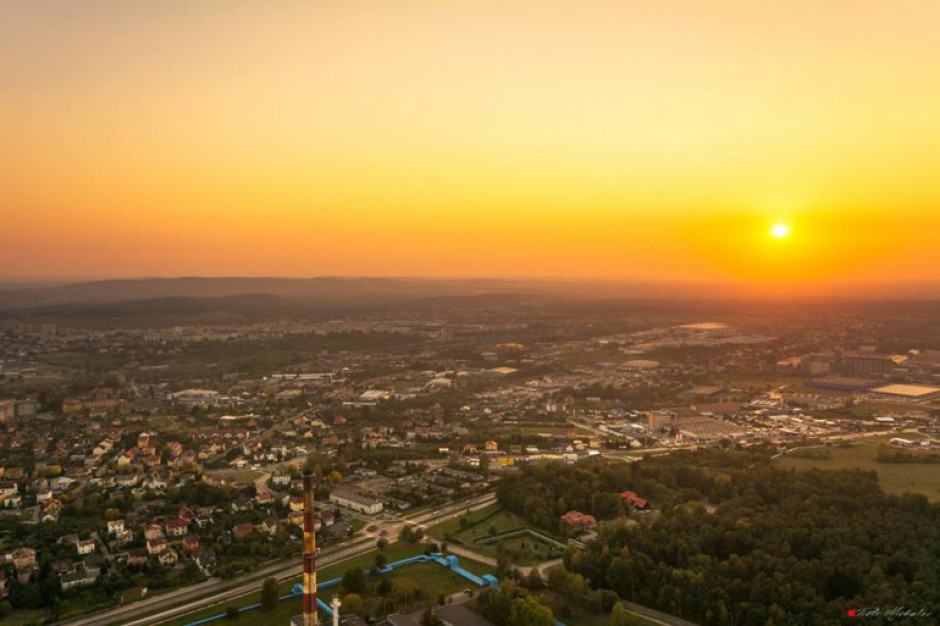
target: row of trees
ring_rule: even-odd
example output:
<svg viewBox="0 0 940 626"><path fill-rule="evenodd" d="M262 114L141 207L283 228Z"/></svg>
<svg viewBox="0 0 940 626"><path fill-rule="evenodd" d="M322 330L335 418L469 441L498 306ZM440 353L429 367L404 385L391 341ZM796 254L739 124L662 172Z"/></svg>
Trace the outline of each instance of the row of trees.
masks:
<svg viewBox="0 0 940 626"><path fill-rule="evenodd" d="M554 626L555 620L551 609L542 603L525 589L509 583L504 585L500 588L487 588L479 596L477 600L478 609L482 615L497 626Z"/></svg>

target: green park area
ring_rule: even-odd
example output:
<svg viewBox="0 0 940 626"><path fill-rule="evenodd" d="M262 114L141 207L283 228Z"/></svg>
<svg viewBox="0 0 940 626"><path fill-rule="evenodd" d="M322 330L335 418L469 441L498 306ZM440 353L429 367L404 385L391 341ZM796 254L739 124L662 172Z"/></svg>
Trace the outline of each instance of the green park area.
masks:
<svg viewBox="0 0 940 626"><path fill-rule="evenodd" d="M335 594L342 599L352 592L359 596L345 610L354 609L359 615L382 616L390 612L416 610L438 602L440 598L474 586L470 582L436 563L419 563L406 566L386 574L366 576L361 587L355 584L355 589L348 589L343 584L319 591L321 598L328 603ZM301 610L300 596L279 602L273 610L256 609L232 619L226 618L218 620L218 624L241 623L262 626L284 626L291 616L299 614ZM168 626L183 626L192 622L225 612L228 607L243 607L261 602L261 581L256 590L244 596L162 623ZM357 568L365 572L374 568L379 549L320 569L317 576L320 583L343 577L350 570ZM389 563L423 553L426 545L397 542L388 546L381 552ZM460 565L477 576L493 572L489 567L461 558ZM286 594L300 581L300 577L279 583L279 594Z"/></svg>
<svg viewBox="0 0 940 626"><path fill-rule="evenodd" d="M445 522L428 530L428 534L438 540L462 546L466 549L494 559L502 555L507 556L513 565L527 566L560 557L565 549L562 542L548 535L545 531L533 528L522 517L504 509L498 503Z"/></svg>
<svg viewBox="0 0 940 626"><path fill-rule="evenodd" d="M814 468L823 470L858 469L877 472L881 487L885 493L898 495L907 492L922 494L932 501L940 501L940 463L894 463L884 462L877 459L878 447L876 442L867 442L844 447L839 446L804 448L781 456L774 462L780 467L800 470Z"/></svg>

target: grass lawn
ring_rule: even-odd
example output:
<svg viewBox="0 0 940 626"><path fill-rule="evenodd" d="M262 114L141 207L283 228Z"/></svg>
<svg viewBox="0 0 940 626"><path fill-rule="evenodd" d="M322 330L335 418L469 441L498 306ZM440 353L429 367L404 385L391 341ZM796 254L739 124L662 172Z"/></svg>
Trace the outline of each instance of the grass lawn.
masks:
<svg viewBox="0 0 940 626"><path fill-rule="evenodd" d="M171 416L152 416L147 419L149 427L150 426L157 429L166 429L172 426L176 427L177 423L175 418Z"/></svg>
<svg viewBox="0 0 940 626"><path fill-rule="evenodd" d="M48 617L49 614L47 610L42 609L28 610L24 609L15 611L7 616L0 619L0 623L4 626L29 626L42 624L44 619Z"/></svg>
<svg viewBox="0 0 940 626"><path fill-rule="evenodd" d="M467 545L473 544L478 539L488 537L492 534L498 534L530 527L522 517L494 505L470 514L471 525L461 530L459 518L445 523L452 524L448 528L457 527L449 532L452 537ZM495 506L497 513L491 517L487 517L483 512L492 513ZM491 529L495 529L495 533L490 533Z"/></svg>
<svg viewBox="0 0 940 626"><path fill-rule="evenodd" d="M459 557L458 562L459 566L470 572L479 576L483 576L485 574L494 574L494 569L488 565L473 560L466 557Z"/></svg>
<svg viewBox="0 0 940 626"><path fill-rule="evenodd" d="M544 561L559 558L564 551L528 534L504 539L498 542L490 543L477 543L467 544L469 548L482 554L496 558L500 549L509 555L511 563L516 566L526 566L538 564Z"/></svg>
<svg viewBox="0 0 940 626"><path fill-rule="evenodd" d="M251 484L263 474L261 472L252 470L238 470L229 474L233 479L246 484Z"/></svg>
<svg viewBox="0 0 940 626"><path fill-rule="evenodd" d="M887 494L900 494L906 492L923 494L932 502L940 501L940 464L896 463L881 463L876 461L876 443L863 443L846 448L836 447L826 448L830 455L829 459L817 459L797 458L784 455L776 459L775 463L782 468L808 469L812 468L825 469L858 469L876 471L882 488Z"/></svg>
<svg viewBox="0 0 940 626"><path fill-rule="evenodd" d="M495 504L470 514L469 518L472 525L460 530L460 519L450 520L429 530L429 534L437 538L443 537L445 533L450 533L451 540L483 555L495 558L501 548L511 555L513 564L522 566L530 565L559 556L562 551L530 535L506 538L499 542L486 542L493 534L498 535L512 531L530 528L527 522L520 516L505 510Z"/></svg>
<svg viewBox="0 0 940 626"><path fill-rule="evenodd" d="M426 598L433 601L442 595L446 596L475 586L471 582L436 563L422 563L405 567L385 575L395 584L409 584L423 590ZM466 559L462 559L462 565L467 566Z"/></svg>
<svg viewBox="0 0 940 626"><path fill-rule="evenodd" d="M456 533L461 530L460 519L465 516L473 524L502 509L499 504L495 503L488 506L472 512L468 515L464 515L460 517L454 518L428 528L426 534L438 540L443 540L445 535Z"/></svg>
<svg viewBox="0 0 940 626"><path fill-rule="evenodd" d="M375 557L379 550L375 549L356 557L318 569L318 582L324 582L334 578L342 577L345 572L354 567L360 567L365 570L374 567ZM405 558L424 553L426 546L422 544L409 544L402 542L394 542L383 551L389 563Z"/></svg>
<svg viewBox="0 0 940 626"><path fill-rule="evenodd" d="M353 530L353 532L357 532L366 526L366 522L359 519L352 519L348 521L349 525Z"/></svg>
<svg viewBox="0 0 940 626"><path fill-rule="evenodd" d="M220 613L224 613L228 606L242 607L260 602L260 589L263 581L258 581L257 590L251 593L193 613L160 623L172 626L181 626ZM279 626L287 623L290 617L300 611L300 599L279 603L277 610L271 612L253 611L244 615L239 619L240 623L260 624L269 622L255 621L255 617L265 617L279 615L284 605L290 605L296 602L297 608L294 613L290 613L290 609L283 609L288 611L287 616L279 622ZM279 591L281 595L288 593L297 581L291 580L279 583ZM219 620L220 623L229 623L229 620Z"/></svg>

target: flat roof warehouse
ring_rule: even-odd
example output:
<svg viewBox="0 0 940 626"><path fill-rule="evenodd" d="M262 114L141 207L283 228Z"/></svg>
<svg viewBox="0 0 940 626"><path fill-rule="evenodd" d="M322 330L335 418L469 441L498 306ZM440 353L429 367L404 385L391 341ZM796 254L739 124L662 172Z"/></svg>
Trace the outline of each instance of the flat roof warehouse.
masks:
<svg viewBox="0 0 940 626"><path fill-rule="evenodd" d="M916 399L931 399L935 397L940 397L940 388L922 385L894 384L891 384L871 389L872 392L886 395Z"/></svg>

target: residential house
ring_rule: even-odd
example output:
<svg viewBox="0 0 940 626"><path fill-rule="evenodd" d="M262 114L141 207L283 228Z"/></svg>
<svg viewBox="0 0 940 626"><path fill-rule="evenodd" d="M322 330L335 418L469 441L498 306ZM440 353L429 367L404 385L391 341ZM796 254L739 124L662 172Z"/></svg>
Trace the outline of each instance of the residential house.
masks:
<svg viewBox="0 0 940 626"><path fill-rule="evenodd" d="M260 530L263 532L273 536L277 532L278 528L278 521L274 516L268 517L262 522Z"/></svg>
<svg viewBox="0 0 940 626"><path fill-rule="evenodd" d="M121 547L130 543L134 542L134 535L132 530L128 529L124 529L115 533L115 537L113 542L115 546Z"/></svg>
<svg viewBox="0 0 940 626"><path fill-rule="evenodd" d="M625 491L619 494L624 502L630 504L634 510L643 511L651 510L651 506L648 501L640 497L634 491Z"/></svg>
<svg viewBox="0 0 940 626"><path fill-rule="evenodd" d="M147 565L149 562L149 552L147 549L139 548L128 551L127 565L133 567L138 567Z"/></svg>
<svg viewBox="0 0 940 626"><path fill-rule="evenodd" d="M67 591L74 588L89 586L96 583L101 570L93 569L78 568L76 570L63 574L60 579L61 591Z"/></svg>
<svg viewBox="0 0 940 626"><path fill-rule="evenodd" d="M147 550L148 554L153 555L160 554L168 549L168 545L166 540L162 538L156 538L154 539L147 540L146 545Z"/></svg>
<svg viewBox="0 0 940 626"><path fill-rule="evenodd" d="M572 510L561 516L561 522L576 530L580 530L592 527L596 525L597 521L595 517L575 510Z"/></svg>
<svg viewBox="0 0 940 626"><path fill-rule="evenodd" d="M254 526L251 522L246 522L235 526L232 531L233 535L236 540L241 540L250 536L254 530Z"/></svg>
<svg viewBox="0 0 940 626"><path fill-rule="evenodd" d="M94 553L96 548L94 539L89 539L76 542L76 547L77 551L80 556L89 555Z"/></svg>
<svg viewBox="0 0 940 626"><path fill-rule="evenodd" d="M292 510L288 513L287 518L287 523L303 527L304 513L305 512Z"/></svg>
<svg viewBox="0 0 940 626"><path fill-rule="evenodd" d="M107 530L108 534L114 535L125 530L125 525L123 519L119 519L115 520L107 520Z"/></svg>
<svg viewBox="0 0 940 626"><path fill-rule="evenodd" d="M144 527L144 539L149 540L160 538L164 538L165 536L163 528L160 524L152 523Z"/></svg>
<svg viewBox="0 0 940 626"><path fill-rule="evenodd" d="M168 520L165 525L166 531L166 536L172 538L177 538L185 536L188 532L188 528L189 524L186 520L177 518L175 519Z"/></svg>

